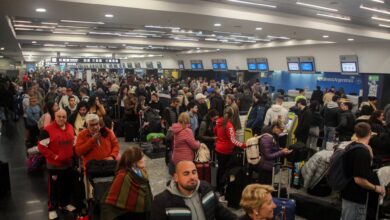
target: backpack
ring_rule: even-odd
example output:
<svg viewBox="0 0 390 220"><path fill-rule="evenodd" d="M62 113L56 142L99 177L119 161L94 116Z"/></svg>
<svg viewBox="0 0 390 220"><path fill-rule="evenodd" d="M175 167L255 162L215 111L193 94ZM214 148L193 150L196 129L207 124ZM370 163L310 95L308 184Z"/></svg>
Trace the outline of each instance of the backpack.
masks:
<svg viewBox="0 0 390 220"><path fill-rule="evenodd" d="M352 177L351 177L346 174L345 165L345 157L346 153L354 149L360 148L360 147L364 148L365 147L361 144L354 142L349 141L351 142L343 142L338 145L339 146L335 146L335 150L333 154L330 159L330 162L326 178L327 178L328 183L331 188L336 191L340 191L344 189L349 182L351 181Z"/></svg>
<svg viewBox="0 0 390 220"><path fill-rule="evenodd" d="M259 136L257 136L250 138L246 141L246 146L245 151L247 159L247 162L252 165L256 165L260 162L261 158L259 151L260 145L260 139L264 136L271 136L271 137L273 136L267 133L266 133Z"/></svg>

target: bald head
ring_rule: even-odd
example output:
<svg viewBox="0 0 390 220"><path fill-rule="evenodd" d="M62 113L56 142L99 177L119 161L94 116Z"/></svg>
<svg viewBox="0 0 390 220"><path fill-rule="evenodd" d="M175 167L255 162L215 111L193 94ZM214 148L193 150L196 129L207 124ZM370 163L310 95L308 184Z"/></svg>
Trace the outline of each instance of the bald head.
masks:
<svg viewBox="0 0 390 220"><path fill-rule="evenodd" d="M65 110L64 109L60 109L56 112L55 113L55 120L58 126L62 127L65 126L67 119L67 114Z"/></svg>
<svg viewBox="0 0 390 220"><path fill-rule="evenodd" d="M180 171L187 169L189 167L194 167L196 170L196 167L193 161L181 160L183 161L180 161L176 164L175 169L175 173L180 173Z"/></svg>
<svg viewBox="0 0 390 220"><path fill-rule="evenodd" d="M173 177L175 182L176 182L179 190L182 194L186 195L190 195L196 188L199 182L199 180L197 170L195 164L191 161L181 161L176 164L176 166L175 173Z"/></svg>

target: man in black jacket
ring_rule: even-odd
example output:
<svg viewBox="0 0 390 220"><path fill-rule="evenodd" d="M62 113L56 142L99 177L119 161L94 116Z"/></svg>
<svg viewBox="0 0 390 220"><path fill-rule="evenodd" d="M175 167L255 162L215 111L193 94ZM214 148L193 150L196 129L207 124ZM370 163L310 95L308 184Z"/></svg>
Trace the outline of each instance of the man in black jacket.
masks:
<svg viewBox="0 0 390 220"><path fill-rule="evenodd" d="M196 166L192 161L180 161L176 166L175 173L172 180L166 190L156 196L155 197L152 205L151 220L200 220L233 220L237 219L237 216L219 202L218 198L212 188L207 182L199 181Z"/></svg>
<svg viewBox="0 0 390 220"><path fill-rule="evenodd" d="M324 138L321 149L325 149L326 147L326 143L329 142L334 142L335 140L336 127L339 125L340 117L340 109L338 103L339 97L336 95L334 95L331 102L327 103L324 107L323 111L324 125Z"/></svg>
<svg viewBox="0 0 390 220"><path fill-rule="evenodd" d="M354 132L355 118L354 114L351 112L352 106L353 108L352 103L348 102L341 102L340 105L341 112L340 115L340 120L339 124L336 129L337 134L338 132L339 141L350 141L352 136Z"/></svg>
<svg viewBox="0 0 390 220"><path fill-rule="evenodd" d="M297 105L299 110L298 121L298 125L295 131L295 135L298 141L302 143L306 144L309 134L312 117L312 113L307 107L307 101L304 99L300 99L297 101Z"/></svg>

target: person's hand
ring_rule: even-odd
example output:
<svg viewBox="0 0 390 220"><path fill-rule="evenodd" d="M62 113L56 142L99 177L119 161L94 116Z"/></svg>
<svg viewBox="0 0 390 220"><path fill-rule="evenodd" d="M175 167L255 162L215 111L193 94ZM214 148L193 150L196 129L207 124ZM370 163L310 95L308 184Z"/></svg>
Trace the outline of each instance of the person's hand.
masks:
<svg viewBox="0 0 390 220"><path fill-rule="evenodd" d="M104 160L114 160L112 156L109 156L103 159Z"/></svg>
<svg viewBox="0 0 390 220"><path fill-rule="evenodd" d="M385 194L385 190L384 186L376 185L375 188L375 192L381 195L382 196L386 195Z"/></svg>
<svg viewBox="0 0 390 220"><path fill-rule="evenodd" d="M55 155L54 158L54 160L58 160L59 156L60 155Z"/></svg>
<svg viewBox="0 0 390 220"><path fill-rule="evenodd" d="M98 133L95 133L92 137L95 141L98 140L101 135L99 131Z"/></svg>
<svg viewBox="0 0 390 220"><path fill-rule="evenodd" d="M288 148L283 148L282 151L285 155L289 154L294 150L289 150Z"/></svg>

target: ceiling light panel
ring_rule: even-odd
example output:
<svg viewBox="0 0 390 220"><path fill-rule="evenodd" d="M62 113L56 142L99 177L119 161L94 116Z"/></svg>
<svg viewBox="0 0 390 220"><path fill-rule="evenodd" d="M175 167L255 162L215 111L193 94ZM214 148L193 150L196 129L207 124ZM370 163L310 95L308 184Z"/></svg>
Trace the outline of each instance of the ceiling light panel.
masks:
<svg viewBox="0 0 390 220"><path fill-rule="evenodd" d="M384 0L370 0L370 1L384 4L385 3Z"/></svg>
<svg viewBox="0 0 390 220"><path fill-rule="evenodd" d="M329 14L321 13L317 13L317 16L320 16L330 18L349 21L352 19L348 16L344 16L336 14Z"/></svg>
<svg viewBox="0 0 390 220"><path fill-rule="evenodd" d="M180 29L180 27L170 27L164 26L150 25L146 25L143 27L147 28L156 29L169 29L173 30L176 29Z"/></svg>
<svg viewBox="0 0 390 220"><path fill-rule="evenodd" d="M70 20L59 20L63 23L73 23L88 24L98 24L103 25L106 23L102 22L86 21Z"/></svg>
<svg viewBox="0 0 390 220"><path fill-rule="evenodd" d="M316 5L308 3L301 2L297 1L299 2L296 2L296 4L302 6L312 8L324 10L329 11L336 12L339 10L337 9L332 8Z"/></svg>
<svg viewBox="0 0 390 220"><path fill-rule="evenodd" d="M383 18L375 16L372 16L371 19L376 20L387 22L390 22L390 19Z"/></svg>
<svg viewBox="0 0 390 220"><path fill-rule="evenodd" d="M380 9L367 7L362 4L360 6L361 10L362 9L376 12L384 14L390 15L390 11L388 11L384 9Z"/></svg>
<svg viewBox="0 0 390 220"><path fill-rule="evenodd" d="M239 4L243 4L257 6L264 7L273 8L277 8L277 6L273 5L259 3L247 1L237 0L228 0L228 2L238 3Z"/></svg>
<svg viewBox="0 0 390 220"><path fill-rule="evenodd" d="M84 32L74 32L60 31L54 31L51 33L58 34L62 34L77 35L86 35L86 33Z"/></svg>
<svg viewBox="0 0 390 220"><path fill-rule="evenodd" d="M105 17L109 18L113 18L115 16L112 14L105 14Z"/></svg>
<svg viewBox="0 0 390 220"><path fill-rule="evenodd" d="M390 25L379 24L380 27L390 28Z"/></svg>
<svg viewBox="0 0 390 220"><path fill-rule="evenodd" d="M47 11L46 10L45 8L37 8L36 11L37 12L43 13Z"/></svg>

